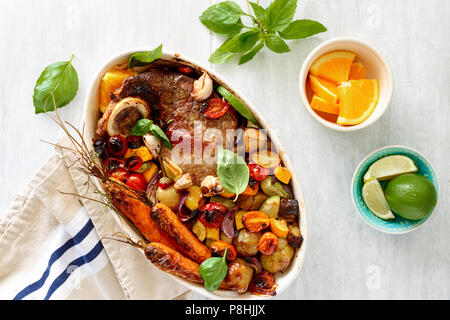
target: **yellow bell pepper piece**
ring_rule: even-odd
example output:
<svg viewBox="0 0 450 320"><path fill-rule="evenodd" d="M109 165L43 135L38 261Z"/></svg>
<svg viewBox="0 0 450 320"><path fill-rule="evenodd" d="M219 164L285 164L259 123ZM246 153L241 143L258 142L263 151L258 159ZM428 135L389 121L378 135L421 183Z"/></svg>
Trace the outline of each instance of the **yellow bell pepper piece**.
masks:
<svg viewBox="0 0 450 320"><path fill-rule="evenodd" d="M235 225L237 230L243 229L244 227L242 220L243 217L246 212L245 210L240 210L236 212L235 217Z"/></svg>
<svg viewBox="0 0 450 320"><path fill-rule="evenodd" d="M212 228L207 226L206 229L206 238L209 239L215 240L219 240L219 228Z"/></svg>
<svg viewBox="0 0 450 320"><path fill-rule="evenodd" d="M147 182L147 184L158 170L158 168L156 164L152 162L150 162L150 168L143 172L143 174Z"/></svg>
<svg viewBox="0 0 450 320"><path fill-rule="evenodd" d="M275 169L274 174L275 172L275 177L280 181L285 184L288 184L291 178L291 176L290 172L286 168L279 166Z"/></svg>

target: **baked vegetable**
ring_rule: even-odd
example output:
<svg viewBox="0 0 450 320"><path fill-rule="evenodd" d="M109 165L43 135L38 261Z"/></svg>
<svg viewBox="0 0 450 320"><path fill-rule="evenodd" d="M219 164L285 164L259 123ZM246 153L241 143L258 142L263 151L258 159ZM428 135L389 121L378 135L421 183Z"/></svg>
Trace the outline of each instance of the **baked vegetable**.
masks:
<svg viewBox="0 0 450 320"><path fill-rule="evenodd" d="M280 204L279 217L283 217L286 221L291 222L295 222L299 215L299 208L298 201L295 199L281 199Z"/></svg>
<svg viewBox="0 0 450 320"><path fill-rule="evenodd" d="M200 275L199 270L199 264L185 257L178 252L162 244L153 242L147 245L145 249L145 255L155 266L164 271L180 277L193 282L202 283L203 281Z"/></svg>
<svg viewBox="0 0 450 320"><path fill-rule="evenodd" d="M175 240L178 245L183 248L187 256L200 263L212 256L211 255L209 249L182 223L174 212L168 207L162 203L158 203L152 208L150 216L153 221L164 231Z"/></svg>
<svg viewBox="0 0 450 320"><path fill-rule="evenodd" d="M289 232L287 238L287 240L290 246L291 246L294 248L300 248L302 244L303 240L303 236L301 234L300 230L298 226L294 224L289 224L288 226Z"/></svg>
<svg viewBox="0 0 450 320"><path fill-rule="evenodd" d="M252 279L253 273L253 269L242 259L239 258L234 261L228 265L228 271L227 275L225 279L226 284L229 289L237 291L239 293L245 293Z"/></svg>
<svg viewBox="0 0 450 320"><path fill-rule="evenodd" d="M258 232L250 232L245 229L241 229L238 234L238 236L233 239L233 244L239 256L243 256L243 257L256 255L258 252L258 245L261 234Z"/></svg>
<svg viewBox="0 0 450 320"><path fill-rule="evenodd" d="M130 190L124 184L117 180L112 181L106 181L104 184L105 191L109 193L112 203L123 215L131 221L131 222L148 241L153 242L158 242L172 248L176 248L178 247L176 243L168 234L158 227L156 223L150 218L150 207L141 201L137 199L135 194Z"/></svg>
<svg viewBox="0 0 450 320"><path fill-rule="evenodd" d="M285 270L289 265L292 258L294 254L294 250L288 243L286 239L280 238L279 237L279 241L277 249L270 255L261 255L260 259L262 265L265 270L271 273L276 273Z"/></svg>

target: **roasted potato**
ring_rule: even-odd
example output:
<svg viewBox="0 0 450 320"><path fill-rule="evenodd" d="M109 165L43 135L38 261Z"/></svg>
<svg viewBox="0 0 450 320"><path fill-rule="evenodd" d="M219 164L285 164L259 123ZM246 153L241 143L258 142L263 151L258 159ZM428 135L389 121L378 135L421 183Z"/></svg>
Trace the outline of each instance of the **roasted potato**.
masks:
<svg viewBox="0 0 450 320"><path fill-rule="evenodd" d="M287 240L283 238L279 238L278 246L274 253L270 255L261 255L260 260L263 268L267 271L271 273L276 273L285 270L289 265L292 258L294 254L294 249L288 244Z"/></svg>
<svg viewBox="0 0 450 320"><path fill-rule="evenodd" d="M245 293L251 281L253 274L253 268L246 263L243 259L239 258L234 261L228 265L228 272L225 281L227 288L238 292L239 293Z"/></svg>
<svg viewBox="0 0 450 320"><path fill-rule="evenodd" d="M258 254L258 246L261 235L261 232L250 232L245 229L240 229L238 236L233 239L233 243L239 256L252 256Z"/></svg>

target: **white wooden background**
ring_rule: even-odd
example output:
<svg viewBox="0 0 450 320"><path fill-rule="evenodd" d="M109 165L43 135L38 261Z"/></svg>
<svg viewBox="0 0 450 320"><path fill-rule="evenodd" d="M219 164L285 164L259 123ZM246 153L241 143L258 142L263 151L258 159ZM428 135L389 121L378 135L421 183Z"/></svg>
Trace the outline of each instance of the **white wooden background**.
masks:
<svg viewBox="0 0 450 320"><path fill-rule="evenodd" d="M383 1L333 0L301 0L295 18L317 19L326 25L328 32L307 40L291 43L292 52L281 55L264 50L246 65L237 66L236 61L213 67L249 97L278 132L281 140L288 151L300 178L306 202L310 241L303 270L289 290L277 298L288 299L326 299L330 298L393 299L409 298L418 299L450 299L450 237L449 204L450 72L450 0L387 0ZM107 58L122 50L138 46L155 46L163 43L165 48L180 52L204 63L223 39L212 34L198 21L198 15L215 1L205 0L142 0L136 1L0 0L0 151L0 218L21 185L25 184L52 153L52 147L41 143L40 139L55 141L59 128L44 115L34 115L32 96L34 84L44 66L55 61L66 60L75 53L74 66L78 72L80 84L77 96L69 106L61 110L62 117L79 126L82 122L82 113L87 87L94 73ZM301 104L297 88L298 72L306 55L316 46L325 40L340 36L354 36L370 42L384 54L392 67L394 78L394 93L390 109L376 124L362 131L351 133L341 133L328 130L313 120ZM355 214L350 197L350 182L355 167L365 155L375 149L389 144L404 144L418 149L429 158L437 170L441 185L439 206L430 222L416 232L400 236L385 235L370 228ZM242 6L246 1L237 0Z"/></svg>

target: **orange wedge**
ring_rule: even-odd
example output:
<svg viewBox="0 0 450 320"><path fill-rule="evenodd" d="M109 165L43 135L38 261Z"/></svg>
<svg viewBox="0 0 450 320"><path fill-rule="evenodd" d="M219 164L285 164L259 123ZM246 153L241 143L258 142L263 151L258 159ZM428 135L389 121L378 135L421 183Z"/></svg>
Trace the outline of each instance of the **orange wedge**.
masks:
<svg viewBox="0 0 450 320"><path fill-rule="evenodd" d="M339 115L337 121L338 124L345 125L355 125L360 123L367 119L372 113L377 105L379 94L379 87L377 79L370 80L368 79L362 79L360 80L351 80L341 84L338 88L338 92L340 97L339 110Z"/></svg>
<svg viewBox="0 0 450 320"><path fill-rule="evenodd" d="M109 104L111 100L110 94L120 87L125 79L135 74L129 69L125 70L113 69L108 71L104 75L101 80L99 92L99 107L101 112L104 113Z"/></svg>
<svg viewBox="0 0 450 320"><path fill-rule="evenodd" d="M351 80L365 79L366 77L366 73L364 65L358 62L354 62L351 66L348 79Z"/></svg>
<svg viewBox="0 0 450 320"><path fill-rule="evenodd" d="M319 97L323 99L327 102L332 104L336 104L339 100L337 90L337 86L333 83L329 81L319 78L311 74L309 76L310 84L311 88L315 94Z"/></svg>
<svg viewBox="0 0 450 320"><path fill-rule="evenodd" d="M310 104L311 108L315 109L316 110L331 114L339 114L339 105L334 103L330 103L323 99L324 98L319 97L315 94L312 99Z"/></svg>
<svg viewBox="0 0 450 320"><path fill-rule="evenodd" d="M349 51L333 51L323 55L316 60L312 65L310 69L311 74L325 79L333 82L338 83L348 81L349 72L353 61L355 57L355 54Z"/></svg>

